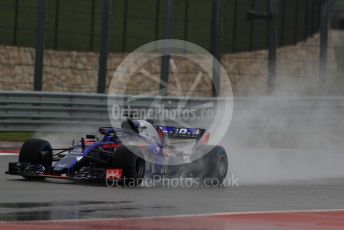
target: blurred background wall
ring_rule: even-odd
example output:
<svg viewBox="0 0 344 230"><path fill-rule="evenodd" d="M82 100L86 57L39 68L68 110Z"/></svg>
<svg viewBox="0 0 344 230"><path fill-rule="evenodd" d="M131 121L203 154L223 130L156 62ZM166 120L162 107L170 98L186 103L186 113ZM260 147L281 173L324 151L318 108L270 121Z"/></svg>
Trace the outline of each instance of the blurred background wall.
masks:
<svg viewBox="0 0 344 230"><path fill-rule="evenodd" d="M102 23L104 12L102 8L102 0L45 0L45 13L44 28L39 28L39 0L1 0L0 5L0 90L32 90L35 79L35 59L38 30L44 30L44 61L42 90L60 92L97 92L100 47L102 43ZM165 38L166 20L172 20L172 38L185 40L193 42L212 52L214 9L214 0L173 0L172 18L168 18L166 7L168 0L110 0L108 37L110 55L107 61L106 78L106 86L119 63L127 54L145 43ZM269 0L223 0L221 4L221 32L218 39L221 43L219 57L231 80L235 93L241 95L267 93L266 79L268 72L269 27L269 20L247 20L247 11L252 10L265 14L269 13ZM315 88L318 74L320 41L319 35L321 7L325 0L279 0L278 22L279 22L276 76L276 88L292 84L299 86L303 81L308 87L298 87L301 94L311 94ZM330 23L329 41L327 49L327 61L329 82L335 82L333 86L338 86L338 77L343 61L342 11L338 10ZM196 75L187 71L187 63L180 62L181 68L185 69L182 81L187 85ZM158 59L151 67L152 72L158 74L160 63ZM341 92L342 88L331 87L327 92L335 94ZM206 96L212 93L205 86L198 93ZM140 90L134 87L129 93L137 94Z"/></svg>

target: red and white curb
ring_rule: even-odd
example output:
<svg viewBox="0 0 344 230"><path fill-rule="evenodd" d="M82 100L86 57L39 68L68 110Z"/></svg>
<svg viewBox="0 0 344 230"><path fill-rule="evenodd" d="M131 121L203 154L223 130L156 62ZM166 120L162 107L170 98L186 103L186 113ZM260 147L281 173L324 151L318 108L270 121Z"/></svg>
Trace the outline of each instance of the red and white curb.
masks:
<svg viewBox="0 0 344 230"><path fill-rule="evenodd" d="M253 229L266 230L325 230L329 229L334 230L340 230L344 229L344 210L340 209L324 210L298 210L282 211L260 212L244 212L222 213L216 213L189 215L183 215L159 217L127 218L101 219L75 220L59 220L41 221L9 222L0 222L0 229L12 230L31 229L43 230L48 229L69 229L73 230L96 229L111 229L120 228L124 230L140 229L149 230L154 229L169 230L173 229L177 230L194 229L213 229L226 230L230 229L237 230L249 230Z"/></svg>

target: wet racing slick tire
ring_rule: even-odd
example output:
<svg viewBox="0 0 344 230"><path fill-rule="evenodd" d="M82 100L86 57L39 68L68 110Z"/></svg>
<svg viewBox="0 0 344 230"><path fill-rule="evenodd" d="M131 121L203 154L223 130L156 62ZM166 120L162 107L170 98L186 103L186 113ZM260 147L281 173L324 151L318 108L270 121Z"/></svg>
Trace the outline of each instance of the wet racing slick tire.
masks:
<svg viewBox="0 0 344 230"><path fill-rule="evenodd" d="M145 167L146 163L143 154L137 154L141 153L137 146L132 146L126 147L124 146L119 148L115 151L115 155L113 158L113 163L112 167L119 168L123 169L123 179L119 181L119 184L125 187L134 187L139 186L142 182L145 175Z"/></svg>
<svg viewBox="0 0 344 230"><path fill-rule="evenodd" d="M227 155L225 149L221 146L200 145L195 149L195 153L197 157L197 151L200 152L205 153L201 158L197 159L191 163L193 177L198 180L201 184L209 186L218 186L222 185L227 174L228 168L228 160Z"/></svg>
<svg viewBox="0 0 344 230"><path fill-rule="evenodd" d="M52 149L50 144L48 141L40 139L28 139L27 142L26 140L20 150L19 157L19 162L22 163L29 163L35 165L41 165L44 167L44 171L50 168L52 164ZM46 178L39 176L31 176L23 175L24 178L34 180L43 180Z"/></svg>

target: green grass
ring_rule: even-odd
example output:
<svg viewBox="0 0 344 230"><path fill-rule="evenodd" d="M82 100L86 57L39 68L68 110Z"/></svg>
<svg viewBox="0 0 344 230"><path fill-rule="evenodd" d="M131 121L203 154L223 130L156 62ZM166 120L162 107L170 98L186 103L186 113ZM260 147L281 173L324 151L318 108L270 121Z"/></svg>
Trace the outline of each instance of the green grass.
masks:
<svg viewBox="0 0 344 230"><path fill-rule="evenodd" d="M22 142L28 139L33 137L34 136L34 132L0 132L0 141L15 141Z"/></svg>
<svg viewBox="0 0 344 230"><path fill-rule="evenodd" d="M92 0L59 0L59 11L56 15L57 0L46 0L47 4L46 41L46 48L55 49L55 40L57 32L57 49L64 50L89 51L99 51L101 24L101 0L95 0L94 15L94 35L91 36L91 26ZM125 51L131 51L148 42L155 40L156 29L158 29L158 39L163 38L164 22L165 0L160 0L158 28L155 27L157 0L112 0L112 10L110 36L110 52L121 52L123 48L124 18L124 2L128 1L128 14ZM233 24L234 0L225 0L223 7L224 32L223 37L223 52L237 52L249 50L249 40L251 23L246 21L246 10L251 8L252 0L238 0L236 35L233 38ZM188 30L186 35L188 40L200 45L206 49L210 49L212 7L211 0L189 0ZM297 40L303 40L305 27L310 27L311 23L312 7L306 0L286 0L285 7L286 7L283 33L285 37L281 40L286 45L294 42L294 32L297 31ZM17 39L17 45L22 46L35 47L37 8L37 0L19 0ZM15 5L15 0L0 0L0 44L7 45L13 45L14 37ZM184 39L184 28L186 0L175 0L175 11L174 38ZM267 21L255 21L253 30L254 38L253 49L259 49L266 48L267 38ZM267 12L268 0L255 0L255 9L260 12ZM299 21L295 24L296 13ZM89 49L92 43L94 48Z"/></svg>

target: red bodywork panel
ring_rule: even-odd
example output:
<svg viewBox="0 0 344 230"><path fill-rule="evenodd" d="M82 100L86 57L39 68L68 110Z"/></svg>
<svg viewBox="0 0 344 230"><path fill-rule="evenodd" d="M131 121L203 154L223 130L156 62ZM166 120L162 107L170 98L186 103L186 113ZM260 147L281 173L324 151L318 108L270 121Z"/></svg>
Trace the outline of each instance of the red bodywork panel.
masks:
<svg viewBox="0 0 344 230"><path fill-rule="evenodd" d="M106 144L101 147L105 150L109 150L120 147L123 145L121 144Z"/></svg>
<svg viewBox="0 0 344 230"><path fill-rule="evenodd" d="M107 169L106 172L106 177L107 181L109 179L119 179L121 178L123 173L123 169Z"/></svg>

